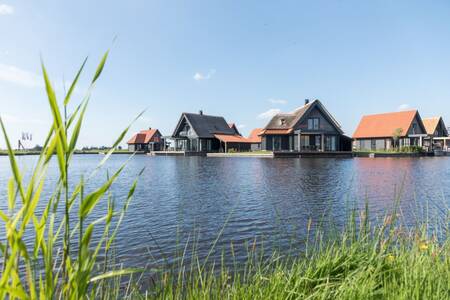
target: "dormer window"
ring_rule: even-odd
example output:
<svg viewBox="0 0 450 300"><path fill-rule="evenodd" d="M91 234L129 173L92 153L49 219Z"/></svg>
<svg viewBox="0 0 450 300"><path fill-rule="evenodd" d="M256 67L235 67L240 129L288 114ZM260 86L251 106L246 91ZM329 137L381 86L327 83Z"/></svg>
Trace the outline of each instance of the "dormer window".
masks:
<svg viewBox="0 0 450 300"><path fill-rule="evenodd" d="M282 118L280 120L280 125L284 126L285 124L286 126L286 119Z"/></svg>

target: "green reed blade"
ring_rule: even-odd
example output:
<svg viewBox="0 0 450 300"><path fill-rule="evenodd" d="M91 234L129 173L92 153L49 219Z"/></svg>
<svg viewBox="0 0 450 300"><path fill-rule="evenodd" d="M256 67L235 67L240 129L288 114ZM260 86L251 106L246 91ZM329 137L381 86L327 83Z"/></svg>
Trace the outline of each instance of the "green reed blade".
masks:
<svg viewBox="0 0 450 300"><path fill-rule="evenodd" d="M99 64L97 68L94 76L92 80L92 84L94 84L97 80L101 74L103 70L109 54L109 50L107 50L105 54L103 56L100 63Z"/></svg>
<svg viewBox="0 0 450 300"><path fill-rule="evenodd" d="M69 102L73 92L75 88L81 74L83 70L88 59L88 57L86 57L76 75L68 91L64 100L64 106L67 106Z"/></svg>

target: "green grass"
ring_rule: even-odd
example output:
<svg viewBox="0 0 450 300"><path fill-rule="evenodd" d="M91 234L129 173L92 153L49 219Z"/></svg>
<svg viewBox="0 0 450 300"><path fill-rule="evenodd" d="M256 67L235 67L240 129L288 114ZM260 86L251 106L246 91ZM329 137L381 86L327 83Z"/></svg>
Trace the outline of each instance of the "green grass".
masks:
<svg viewBox="0 0 450 300"><path fill-rule="evenodd" d="M305 243L305 250L288 256L275 253L266 258L263 251L250 247L247 263L224 268L221 262L235 258L223 256L222 260L208 265L193 256L193 263L189 265L181 263L176 271L164 270L158 276L159 280L155 286L143 293L132 295L136 298L147 299L406 299L450 299L450 239L446 234L437 241L437 231L433 231L424 224L412 229L402 226L395 215L389 215L377 225L371 224L366 217L368 210L359 213L355 211L349 218L348 225L335 235L325 238L326 231L319 230L314 234L306 227L309 238ZM440 232L448 232L446 227L441 227Z"/></svg>
<svg viewBox="0 0 450 300"><path fill-rule="evenodd" d="M423 148L418 146L404 146L406 147L397 148L389 150L371 150L367 149L357 150L352 151L355 153L364 154L369 154L373 153L377 154L400 154L398 155L405 154L418 154L423 153L425 152Z"/></svg>

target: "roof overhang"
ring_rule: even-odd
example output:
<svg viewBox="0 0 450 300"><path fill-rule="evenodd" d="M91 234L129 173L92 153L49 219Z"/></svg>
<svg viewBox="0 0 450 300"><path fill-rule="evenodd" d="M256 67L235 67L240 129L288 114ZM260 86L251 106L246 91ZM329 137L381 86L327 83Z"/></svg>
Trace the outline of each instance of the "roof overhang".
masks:
<svg viewBox="0 0 450 300"><path fill-rule="evenodd" d="M247 144L254 143L254 142L250 140L239 135L231 135L215 134L214 137L223 142L228 143L249 143Z"/></svg>
<svg viewBox="0 0 450 300"><path fill-rule="evenodd" d="M262 131L259 135L290 135L293 131L292 127L287 129L266 129Z"/></svg>

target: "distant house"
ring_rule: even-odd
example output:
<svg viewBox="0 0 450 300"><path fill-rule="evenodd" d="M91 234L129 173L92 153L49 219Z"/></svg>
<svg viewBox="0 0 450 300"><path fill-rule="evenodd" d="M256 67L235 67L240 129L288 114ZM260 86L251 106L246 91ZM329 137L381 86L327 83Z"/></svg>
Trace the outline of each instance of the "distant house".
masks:
<svg viewBox="0 0 450 300"><path fill-rule="evenodd" d="M443 149L447 146L446 142L448 139L448 131L442 117L434 117L430 118L424 118L423 121L428 137L424 138L424 146L429 150L439 149Z"/></svg>
<svg viewBox="0 0 450 300"><path fill-rule="evenodd" d="M149 128L148 130L143 130L136 134L127 142L129 151L144 151L146 152L163 150L164 146L164 142L162 138L162 135L158 129Z"/></svg>
<svg viewBox="0 0 450 300"><path fill-rule="evenodd" d="M262 139L261 135L263 131L263 129L261 128L254 128L250 133L248 138L246 139L251 143L250 150L253 151L257 151L261 150L261 145Z"/></svg>
<svg viewBox="0 0 450 300"><path fill-rule="evenodd" d="M348 138L344 136L340 125L319 100L315 100L311 102L307 98L305 105L289 113L280 113L274 116L260 134L262 139L261 149L271 151L340 151L351 150L351 147L346 147Z"/></svg>
<svg viewBox="0 0 450 300"><path fill-rule="evenodd" d="M423 122L417 109L410 111L387 113L363 116L353 136L355 150L367 150L371 151L384 150L389 150L396 147L413 146L423 146L423 139L427 137L427 133Z"/></svg>
<svg viewBox="0 0 450 300"><path fill-rule="evenodd" d="M228 126L232 129L234 130L235 134L242 136L237 127L235 124L236 123L228 123Z"/></svg>
<svg viewBox="0 0 450 300"><path fill-rule="evenodd" d="M198 152L227 152L232 150L239 151L246 151L250 150L251 143L239 134L236 127L228 124L223 117L206 115L201 110L198 114L190 113L183 113L180 118L172 135L172 138L175 142L175 151Z"/></svg>

